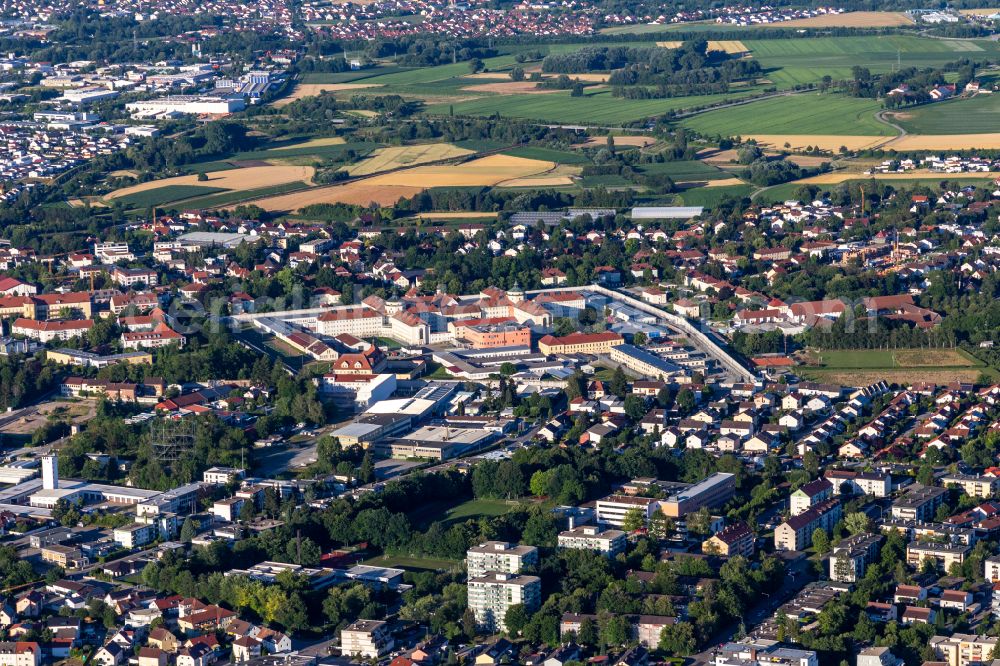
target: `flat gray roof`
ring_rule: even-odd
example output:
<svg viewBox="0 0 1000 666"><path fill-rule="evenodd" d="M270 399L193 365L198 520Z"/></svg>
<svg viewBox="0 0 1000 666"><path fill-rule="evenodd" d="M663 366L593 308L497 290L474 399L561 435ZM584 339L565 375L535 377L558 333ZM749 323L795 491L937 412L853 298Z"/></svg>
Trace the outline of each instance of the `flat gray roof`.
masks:
<svg viewBox="0 0 1000 666"><path fill-rule="evenodd" d="M687 219L701 215L703 211L703 207L699 206L683 207L685 206L653 206L649 207L633 207L631 211L631 219Z"/></svg>

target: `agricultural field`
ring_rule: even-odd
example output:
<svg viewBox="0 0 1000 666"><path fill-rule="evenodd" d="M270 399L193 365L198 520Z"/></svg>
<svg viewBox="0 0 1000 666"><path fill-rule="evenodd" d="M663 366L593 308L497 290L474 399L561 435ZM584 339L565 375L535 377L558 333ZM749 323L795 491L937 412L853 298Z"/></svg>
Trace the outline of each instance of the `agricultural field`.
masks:
<svg viewBox="0 0 1000 666"><path fill-rule="evenodd" d="M889 71L897 65L919 67L938 66L965 57L990 58L1000 54L998 43L985 40L944 40L923 38L913 35L891 34L879 36L853 36L766 40L742 40L767 73L768 78L780 87L788 87L796 84L818 82L825 74L837 79L851 78L851 69L854 65L865 67L876 73Z"/></svg>
<svg viewBox="0 0 1000 666"><path fill-rule="evenodd" d="M587 164L591 161L584 156L575 152L565 151L537 146L521 146L504 151L503 154L511 156L529 159L541 160L564 164Z"/></svg>
<svg viewBox="0 0 1000 666"><path fill-rule="evenodd" d="M810 351L804 356L807 364L797 367L802 375L825 382L835 382L853 386L863 385L879 380L900 383L933 382L941 384L951 381L975 381L982 374L994 376L995 372L962 350L954 349L902 349L898 350L840 350Z"/></svg>
<svg viewBox="0 0 1000 666"><path fill-rule="evenodd" d="M835 94L803 93L789 96L774 97L751 103L703 113L682 120L681 125L707 136L723 136L784 135L852 135L893 136L895 132L892 128L876 120L874 115L882 106L875 100L854 98Z"/></svg>
<svg viewBox="0 0 1000 666"><path fill-rule="evenodd" d="M755 92L748 90L726 94L707 95L661 99L637 100L613 97L609 89L589 89L582 97L571 98L568 92L548 95L527 95L491 96L450 104L431 105L427 109L428 114L447 115L453 109L455 115L488 116L498 113L505 117L560 123L616 124L632 122L661 115L671 110L683 109L730 100L739 99Z"/></svg>
<svg viewBox="0 0 1000 666"><path fill-rule="evenodd" d="M310 188L304 191L260 199L253 202L269 211L293 211L309 205L324 203L345 203L359 205L367 205L372 202L389 206L401 197L411 197L425 189L436 187L471 187L494 186L506 181L542 174L552 171L557 165L553 162L502 155L491 155L457 165L423 166L375 176L344 184Z"/></svg>
<svg viewBox="0 0 1000 666"><path fill-rule="evenodd" d="M640 165L641 173L648 174L667 175L676 182L725 180L732 177L731 173L697 160L678 161L644 164Z"/></svg>
<svg viewBox="0 0 1000 666"><path fill-rule="evenodd" d="M990 94L981 94L968 99L956 99L904 109L887 114L891 120L913 134L924 135L953 135L1000 132L1000 95Z"/></svg>
<svg viewBox="0 0 1000 666"><path fill-rule="evenodd" d="M314 170L311 166L256 166L239 169L208 173L208 181L199 181L196 175L180 176L143 183L119 189L105 196L105 201L109 202L118 199L124 199L132 205L142 206L159 205L155 203L136 203L137 199L134 195L160 190L156 198L168 196L167 201L174 201L225 190L241 192L287 183L304 182L311 182ZM181 186L191 189L179 192L176 188ZM163 188L172 188L165 192Z"/></svg>
<svg viewBox="0 0 1000 666"><path fill-rule="evenodd" d="M140 190L114 198L130 208L147 208L153 206L161 206L169 203L186 199L227 191L224 188L179 184Z"/></svg>
<svg viewBox="0 0 1000 666"><path fill-rule="evenodd" d="M301 83L295 85L290 94L275 101L274 106L280 108L305 97L316 96L327 92L332 93L365 89L379 87L379 84L359 83Z"/></svg>
<svg viewBox="0 0 1000 666"><path fill-rule="evenodd" d="M913 25L913 21L909 16L902 12L868 11L857 11L837 14L830 14L792 20L765 26L754 26L758 28L808 28L831 27L855 27L859 28L890 27Z"/></svg>
<svg viewBox="0 0 1000 666"><path fill-rule="evenodd" d="M356 164L347 167L346 171L352 176L361 176L412 165L465 156L474 152L445 142L404 146L394 146L378 149L368 158Z"/></svg>

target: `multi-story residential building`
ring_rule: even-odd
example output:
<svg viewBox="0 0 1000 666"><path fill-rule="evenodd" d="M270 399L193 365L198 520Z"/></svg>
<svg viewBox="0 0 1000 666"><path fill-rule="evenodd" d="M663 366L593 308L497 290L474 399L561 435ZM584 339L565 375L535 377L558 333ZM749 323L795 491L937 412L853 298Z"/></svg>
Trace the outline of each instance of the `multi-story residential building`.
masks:
<svg viewBox="0 0 1000 666"><path fill-rule="evenodd" d="M391 650L395 644L389 630L389 624L384 621L362 619L358 620L341 630L341 654L370 659L377 659Z"/></svg>
<svg viewBox="0 0 1000 666"><path fill-rule="evenodd" d="M539 561L538 551L536 547L523 545L500 541L489 541L467 550L467 563L468 575L469 579L483 577L490 572L513 573L519 573L527 566L536 566Z"/></svg>
<svg viewBox="0 0 1000 666"><path fill-rule="evenodd" d="M868 565L877 558L882 537L881 535L862 533L845 539L835 546L829 559L830 579L839 582L855 582L864 577Z"/></svg>
<svg viewBox="0 0 1000 666"><path fill-rule="evenodd" d="M869 472L857 472L850 470L825 470L824 477L834 485L835 492L842 494L846 492L853 494L865 494L877 497L888 497L892 491L892 477L889 473Z"/></svg>
<svg viewBox="0 0 1000 666"><path fill-rule="evenodd" d="M596 518L599 525L619 528L623 527L625 516L631 511L637 509L642 513L644 520L648 521L655 511L660 509L660 501L651 498L622 495L611 495L597 501L595 505L596 511Z"/></svg>
<svg viewBox="0 0 1000 666"><path fill-rule="evenodd" d="M840 517L842 512L842 508L838 499L834 498L812 507L803 513L789 518L775 529L774 540L776 550L790 550L801 551L811 545L813 532L818 528L829 532Z"/></svg>
<svg viewBox="0 0 1000 666"><path fill-rule="evenodd" d="M40 666L42 659L42 653L39 644L35 642L10 641L0 642L0 666Z"/></svg>
<svg viewBox="0 0 1000 666"><path fill-rule="evenodd" d="M185 342L185 337L170 328L166 324L161 322L151 331L124 332L121 336L122 347L127 350L147 349L161 347L172 344L183 346Z"/></svg>
<svg viewBox="0 0 1000 666"><path fill-rule="evenodd" d="M119 285L125 287L130 287L141 284L152 287L158 285L158 277L155 270L142 268L129 269L116 266L112 271L111 277L114 282Z"/></svg>
<svg viewBox="0 0 1000 666"><path fill-rule="evenodd" d="M857 662L857 666L902 666L903 662L891 652L888 647L873 647L863 649L858 653Z"/></svg>
<svg viewBox="0 0 1000 666"><path fill-rule="evenodd" d="M662 509L665 515L676 518L695 512L704 507L713 508L723 505L732 498L735 492L735 475L728 473L717 472L704 480L669 497L662 504Z"/></svg>
<svg viewBox="0 0 1000 666"><path fill-rule="evenodd" d="M703 552L729 557L740 555L750 558L754 552L755 535L745 522L737 521L705 540L702 545Z"/></svg>
<svg viewBox="0 0 1000 666"><path fill-rule="evenodd" d="M932 519L937 509L942 503L948 490L939 487L916 484L909 492L893 502L891 510L892 517L897 519L928 521Z"/></svg>
<svg viewBox="0 0 1000 666"><path fill-rule="evenodd" d="M800 487L793 492L790 497L790 509L793 516L801 514L813 506L818 504L831 498L833 494L833 486L827 479L816 479Z"/></svg>
<svg viewBox="0 0 1000 666"><path fill-rule="evenodd" d="M48 343L54 340L64 341L79 336L85 335L93 326L93 321L88 319L76 320L42 321L32 319L18 318L13 324L11 330L12 334L26 337L42 343Z"/></svg>
<svg viewBox="0 0 1000 666"><path fill-rule="evenodd" d="M794 649L785 646L777 641L747 638L741 641L726 643L714 651L712 662L714 666L818 666L818 660L816 652L809 650Z"/></svg>
<svg viewBox="0 0 1000 666"><path fill-rule="evenodd" d="M535 612L539 608L541 599L541 579L536 576L492 572L484 576L468 580L468 606L473 612L480 628L488 632L506 631L505 616L510 607L521 604L529 614Z"/></svg>
<svg viewBox="0 0 1000 666"><path fill-rule="evenodd" d="M928 643L940 660L945 662L949 666L968 666L973 663L987 663L994 651L1000 638L989 636L956 633L950 636L933 636Z"/></svg>
<svg viewBox="0 0 1000 666"><path fill-rule="evenodd" d="M962 564L970 550L969 546L961 544L918 543L913 542L907 545L906 554L908 564L915 567L921 567L925 561L932 561L936 567L947 572L953 564Z"/></svg>
<svg viewBox="0 0 1000 666"><path fill-rule="evenodd" d="M625 532L618 530L600 530L597 526L584 525L562 532L558 535L558 546L562 548L586 550L592 550L603 554L611 558L626 549L627 539Z"/></svg>
<svg viewBox="0 0 1000 666"><path fill-rule="evenodd" d="M942 477L941 481L942 485L946 487L953 485L960 487L964 493L972 497L981 498L986 498L995 494L1000 486L1000 478L992 476L977 475L953 474Z"/></svg>
<svg viewBox="0 0 1000 666"><path fill-rule="evenodd" d="M988 581L994 583L1000 582L1000 556L991 556L984 561L984 578Z"/></svg>
<svg viewBox="0 0 1000 666"><path fill-rule="evenodd" d="M134 523L134 524L114 529L113 533L114 541L124 548L130 549L141 547L153 542L159 537L160 533L159 527L155 524L150 524Z"/></svg>
<svg viewBox="0 0 1000 666"><path fill-rule="evenodd" d="M539 351L546 355L557 354L608 354L614 346L624 343L624 339L620 334L612 332L603 332L599 333L572 333L566 336L558 337L547 335L541 338L538 343Z"/></svg>
<svg viewBox="0 0 1000 666"><path fill-rule="evenodd" d="M135 261L135 255L130 251L127 243L121 242L105 242L94 244L94 257L97 262L101 264L114 264L120 261Z"/></svg>

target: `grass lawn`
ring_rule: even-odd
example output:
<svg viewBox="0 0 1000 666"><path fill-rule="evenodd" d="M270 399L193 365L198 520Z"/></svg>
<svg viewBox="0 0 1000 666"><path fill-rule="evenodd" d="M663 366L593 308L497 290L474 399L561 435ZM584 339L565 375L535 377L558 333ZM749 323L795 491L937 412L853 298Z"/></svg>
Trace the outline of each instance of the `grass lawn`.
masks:
<svg viewBox="0 0 1000 666"><path fill-rule="evenodd" d="M892 120L908 131L915 134L954 134L991 133L1000 131L1000 95L992 94L984 94L968 99L957 99L899 110Z"/></svg>
<svg viewBox="0 0 1000 666"><path fill-rule="evenodd" d="M360 564L372 566L404 568L405 569L427 571L436 571L457 569L461 567L460 561L441 558L418 556L384 555L374 557L364 561Z"/></svg>
<svg viewBox="0 0 1000 666"><path fill-rule="evenodd" d="M464 102L431 105L426 108L427 114L448 115L451 106L456 115L487 116L497 113L505 117L561 123L616 124L632 122L661 115L671 110L691 108L730 99L738 99L752 93L748 92L656 99L637 100L613 97L610 90L599 89L586 92L582 97L572 98L568 92L545 94L491 95Z"/></svg>
<svg viewBox="0 0 1000 666"><path fill-rule="evenodd" d="M125 206L135 208L146 208L152 206L160 206L172 202L203 195L208 195L226 191L222 188L204 186L184 185L169 185L162 187L143 191L121 197L116 200L122 202Z"/></svg>
<svg viewBox="0 0 1000 666"><path fill-rule="evenodd" d="M759 134L892 136L895 132L891 128L875 120L874 115L881 107L875 100L854 98L835 94L804 93L787 97L771 98L748 104L704 113L682 120L683 126L709 136L719 135L726 136Z"/></svg>
<svg viewBox="0 0 1000 666"><path fill-rule="evenodd" d="M434 522L441 522L444 529L449 529L452 525L471 519L477 519L483 516L497 516L506 513L517 505L508 503L504 500L488 499L472 499L457 504L445 502L435 502L424 505L409 512L409 517L415 529L425 530Z"/></svg>
<svg viewBox="0 0 1000 666"><path fill-rule="evenodd" d="M982 365L979 361L960 349L900 349L898 350L828 350L816 352L820 364L826 368L902 368L925 367L970 367Z"/></svg>

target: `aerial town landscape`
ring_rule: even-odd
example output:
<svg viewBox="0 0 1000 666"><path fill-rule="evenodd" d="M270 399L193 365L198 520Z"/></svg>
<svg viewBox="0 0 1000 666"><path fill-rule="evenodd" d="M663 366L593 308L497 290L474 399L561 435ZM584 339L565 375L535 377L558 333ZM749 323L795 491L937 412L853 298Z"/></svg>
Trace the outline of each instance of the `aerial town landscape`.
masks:
<svg viewBox="0 0 1000 666"><path fill-rule="evenodd" d="M947 3L651 3L644 0L0 0L0 666L454 666L1000 666L1000 117L1000 8L970 0Z"/></svg>

